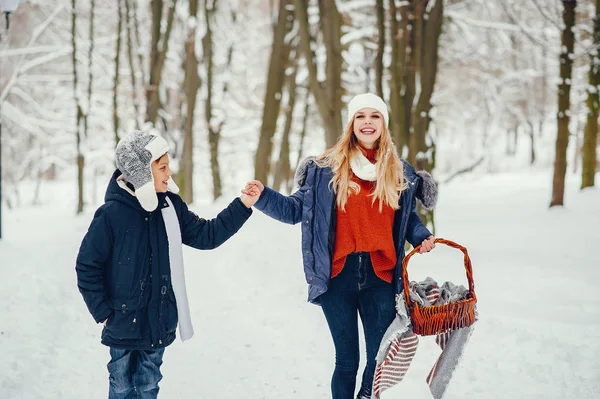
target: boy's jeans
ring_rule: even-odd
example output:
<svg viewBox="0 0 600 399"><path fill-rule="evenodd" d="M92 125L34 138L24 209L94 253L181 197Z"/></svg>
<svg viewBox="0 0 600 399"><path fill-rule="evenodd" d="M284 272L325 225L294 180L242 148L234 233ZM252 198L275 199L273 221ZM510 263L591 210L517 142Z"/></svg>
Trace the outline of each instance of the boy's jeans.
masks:
<svg viewBox="0 0 600 399"><path fill-rule="evenodd" d="M160 370L164 351L164 348L146 351L140 350L126 350L110 348L111 361L107 365L109 373L109 399L152 399L157 398L159 389L158 384L162 377Z"/></svg>
<svg viewBox="0 0 600 399"><path fill-rule="evenodd" d="M359 367L359 341L357 312L360 315L365 335L367 358L366 366L362 378L362 382L359 397L370 397L376 364L376 357L383 335L395 317L395 291L392 284L384 281L376 276L372 266L369 253L363 252L348 255L342 272L331 280L328 291L321 296L321 305L331 332L335 348L336 355L335 368L331 383L332 399L354 399L357 372Z"/></svg>

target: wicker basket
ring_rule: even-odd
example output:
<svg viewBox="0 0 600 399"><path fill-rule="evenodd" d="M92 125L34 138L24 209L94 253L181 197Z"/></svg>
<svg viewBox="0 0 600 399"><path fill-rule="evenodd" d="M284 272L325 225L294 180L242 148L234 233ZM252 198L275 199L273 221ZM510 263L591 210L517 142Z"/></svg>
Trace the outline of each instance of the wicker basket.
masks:
<svg viewBox="0 0 600 399"><path fill-rule="evenodd" d="M439 334L466 327L472 325L475 321L475 307L477 300L475 294L471 261L467 252L466 248L452 241L440 238L436 238L434 242L447 245L454 248L460 249L464 254L464 264L469 286L469 292L466 299L455 302L442 305L423 307L410 299L409 283L407 270L408 262L413 255L418 252L420 245L413 249L402 261L402 275L404 290L404 299L408 308L413 327L413 331L417 334L426 336Z"/></svg>

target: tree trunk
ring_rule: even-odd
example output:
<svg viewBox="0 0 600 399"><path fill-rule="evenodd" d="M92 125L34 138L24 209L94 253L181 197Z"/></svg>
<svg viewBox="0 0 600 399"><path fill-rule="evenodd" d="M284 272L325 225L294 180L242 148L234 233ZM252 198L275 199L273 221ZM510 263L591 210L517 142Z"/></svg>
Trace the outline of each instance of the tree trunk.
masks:
<svg viewBox="0 0 600 399"><path fill-rule="evenodd" d="M573 174L577 174L579 164L579 160L581 156L582 148L583 147L581 143L582 141L582 136L580 131L580 127L581 123L579 118L576 118L574 122L574 127L572 136L574 136L575 142L575 151L573 151L573 155L572 170Z"/></svg>
<svg viewBox="0 0 600 399"><path fill-rule="evenodd" d="M294 65L294 69L288 78L288 103L285 112L285 124L283 132L282 141L280 148L280 152L274 176L273 185L274 190L279 191L282 185L287 185L292 176L290 160L290 143L289 139L296 102L296 95L297 88L296 83L297 65ZM294 59L294 63L298 60Z"/></svg>
<svg viewBox="0 0 600 399"><path fill-rule="evenodd" d="M535 148L535 131L533 122L531 120L528 122L529 134L531 143L530 144L530 164L532 165L534 164L536 159Z"/></svg>
<svg viewBox="0 0 600 399"><path fill-rule="evenodd" d="M138 17L137 8L137 2L136 0L127 0L129 5L129 1L133 2L131 5L132 7L133 14L132 16L134 24L134 30L136 41L138 48L141 48L142 44L140 37L140 33ZM146 78L144 68L144 63L143 54L141 51L137 51L139 63L139 68L141 76L141 82L146 82Z"/></svg>
<svg viewBox="0 0 600 399"><path fill-rule="evenodd" d="M547 58L548 48L547 46L542 46L541 53L541 58L542 60L541 65L541 88L539 89L540 95L540 99L538 100L540 105L539 112L539 116L538 137L542 139L546 118L546 106L548 94L548 90L549 84L548 85L549 78ZM542 28L545 33L546 30L547 20L544 18ZM544 34L544 38L546 37Z"/></svg>
<svg viewBox="0 0 600 399"><path fill-rule="evenodd" d="M289 35L294 23L294 15L293 0L282 0L280 5L277 23L274 28L272 46L269 64L267 85L264 99L263 114L258 146L255 156L255 178L266 183L270 172L271 157L273 144L272 141L275 134L280 108L283 87L285 76L285 72L289 59L290 50Z"/></svg>
<svg viewBox="0 0 600 399"><path fill-rule="evenodd" d="M431 100L437 77L439 38L442 26L443 6L443 0L436 0L434 5L423 21L422 36L418 43L420 49L419 53L414 55L421 61L417 61L418 69L418 75L420 79L420 91L417 103L414 109L412 119L412 135L415 141L415 146L414 150L418 153L426 154L430 151L426 143L426 137L431 119L429 113L432 107ZM426 170L431 170L433 166L429 162L427 156L422 162L421 167ZM423 8L427 5L423 3Z"/></svg>
<svg viewBox="0 0 600 399"><path fill-rule="evenodd" d="M342 89L341 85L342 81L342 64L341 27L341 17L336 6L336 2L329 0L319 0L320 22L321 29L323 33L323 40L326 50L326 72L327 82L325 86L329 105L328 129L326 133L327 143L327 147L332 147L336 142L341 133L343 128L341 116L342 106Z"/></svg>
<svg viewBox="0 0 600 399"><path fill-rule="evenodd" d="M132 20L130 0L124 0L125 4L125 19L127 39L127 54L130 71L130 77L131 81L135 124L136 128L139 128L139 119L140 115L139 110L139 100L137 84L136 73L137 67L136 69L133 53L134 50L132 37L133 33L132 24ZM117 137L117 143L118 141L118 135Z"/></svg>
<svg viewBox="0 0 600 399"><path fill-rule="evenodd" d="M87 109L85 110L84 127L84 135L87 139L88 135L88 129L89 115L91 114L92 100L92 86L93 80L92 61L94 46L94 27L95 5L95 0L91 0L90 6L89 31L89 38L90 44L88 50L88 76L87 99Z"/></svg>
<svg viewBox="0 0 600 399"><path fill-rule="evenodd" d="M326 81L322 83L318 81L318 71L313 50L318 44L311 38L308 17L308 0L295 0L296 6L296 17L299 23L300 47L305 58L309 77L309 87L316 101L318 110L324 125L326 142L328 148L332 147L336 142L342 128L341 111L341 68L342 62L340 37L341 19L334 1L319 0L321 27L323 31L323 41L326 48L327 58Z"/></svg>
<svg viewBox="0 0 600 399"><path fill-rule="evenodd" d="M148 84L146 88L146 115L145 120L155 123L158 105L154 103L156 102L158 97L158 82L160 78L158 74L159 52L159 43L161 36L161 29L163 6L163 0L151 0L151 22L150 63L149 72L150 74ZM156 93L156 100L155 97L155 91Z"/></svg>
<svg viewBox="0 0 600 399"><path fill-rule="evenodd" d="M304 115L303 114L302 128L300 134L300 141L298 150L298 154L294 170L298 170L297 169L302 161L303 157L304 143L305 141L309 114L310 110L310 95L307 89L305 100ZM288 192L290 192L292 188L292 185L288 185Z"/></svg>
<svg viewBox="0 0 600 399"><path fill-rule="evenodd" d="M375 59L375 85L377 94L380 98L384 98L383 93L383 70L384 72L383 58L385 51L385 13L383 0L376 0L377 26L378 30L377 53Z"/></svg>
<svg viewBox="0 0 600 399"><path fill-rule="evenodd" d="M115 56L115 71L112 97L113 103L113 127L114 131L115 145L119 143L119 133L118 98L119 74L120 59L121 45L121 38L123 14L122 7L122 0L116 0L117 2L118 21L117 30L116 55Z"/></svg>
<svg viewBox="0 0 600 399"><path fill-rule="evenodd" d="M180 163L181 167L178 174L178 181L180 188L180 194L183 200L187 203L192 203L194 199L193 174L193 157L194 141L193 132L197 94L200 84L200 79L198 75L198 61L196 57L195 46L196 24L187 28L187 38L185 44L185 78L186 112L184 131L184 138L182 156ZM197 19L198 4L198 0L189 0L189 18Z"/></svg>
<svg viewBox="0 0 600 399"><path fill-rule="evenodd" d="M398 153L402 154L403 147L408 144L407 139L408 134L404 122L405 106L402 97L406 90L404 79L407 49L410 33L408 29L409 3L404 2L398 9L395 4L395 0L390 0L389 8L390 10L391 55L390 70L390 98L389 102L391 111L390 115L391 125L391 133L396 145ZM401 14L398 18L398 10Z"/></svg>
<svg viewBox="0 0 600 399"><path fill-rule="evenodd" d="M162 71L168 50L170 35L172 30L177 0L173 0L168 3L169 10L167 17L167 25L164 35L161 35L161 31L163 0L152 0L152 37L151 48L150 71L150 80L146 89L147 106L146 113L146 120L155 125L160 105L159 89L162 77ZM162 45L160 51L158 49L159 40Z"/></svg>
<svg viewBox="0 0 600 399"><path fill-rule="evenodd" d="M407 57L404 77L404 93L402 100L404 107L403 114L401 115L404 140L408 145L408 161L415 166L416 160L416 141L411 129L413 125L413 109L417 88L417 74L419 70L421 45L420 40L422 36L422 21L424 17L420 12L424 13L425 8L421 3L425 0L414 0L409 6L409 24L411 28L409 34L409 48L407 52Z"/></svg>
<svg viewBox="0 0 600 399"><path fill-rule="evenodd" d="M203 57L206 70L207 82L207 96L205 104L205 120L208 132L208 137L210 153L210 162L213 185L213 198L216 199L222 195L222 186L218 156L219 152L220 133L222 128L222 119L218 125L214 123L213 118L214 69L212 31L212 19L216 9L216 1L212 2L212 8L210 8L209 1L204 0L204 10L206 33L202 40L203 50ZM228 57L228 66L231 61L231 48Z"/></svg>
<svg viewBox="0 0 600 399"><path fill-rule="evenodd" d="M408 144L408 161L418 169L431 171L435 165L435 142L428 145L427 135L431 121L430 112L432 108L431 100L435 86L437 75L439 41L443 20L443 0L416 0L404 2L397 9L395 1L390 1L392 57L390 65L390 87L391 129L399 154L403 153L404 146ZM434 214L419 206L419 214L424 223L433 226Z"/></svg>
<svg viewBox="0 0 600 399"><path fill-rule="evenodd" d="M581 188L590 187L595 185L595 178L597 159L598 112L599 102L600 100L598 91L600 88L600 58L599 53L600 49L596 48L590 54L590 64L589 77L588 96L587 101L588 111L584 134L584 140L582 154L582 179ZM597 47L600 43L600 0L595 0L596 12L594 20L593 41Z"/></svg>
<svg viewBox="0 0 600 399"><path fill-rule="evenodd" d="M83 201L83 179L85 159L82 150L82 141L84 138L84 115L82 110L81 101L78 91L77 55L76 26L76 21L77 17L76 12L76 0L72 0L72 11L71 20L72 24L71 29L72 43L72 56L73 78L74 95L76 108L76 143L77 165L78 197L77 214L82 213L84 204Z"/></svg>
<svg viewBox="0 0 600 399"><path fill-rule="evenodd" d="M566 159L569 136L569 125L570 93L574 46L574 39L573 28L575 21L575 16L576 0L563 0L563 17L564 27L561 37L560 68L560 76L561 80L558 89L558 93L557 136L555 150L555 158L553 182L552 196L550 207L563 205L564 201L564 195L565 177L567 164Z"/></svg>

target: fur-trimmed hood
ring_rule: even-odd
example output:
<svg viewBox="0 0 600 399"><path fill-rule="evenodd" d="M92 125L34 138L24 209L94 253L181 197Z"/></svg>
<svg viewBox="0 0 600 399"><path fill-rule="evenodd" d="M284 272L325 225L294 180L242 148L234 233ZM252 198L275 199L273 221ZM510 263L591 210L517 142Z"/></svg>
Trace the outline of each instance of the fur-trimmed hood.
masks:
<svg viewBox="0 0 600 399"><path fill-rule="evenodd" d="M410 182L415 182L417 186L415 194L417 199L421 202L426 209L430 210L434 209L438 198L438 190L435 182L432 176L427 171L416 171L413 166L406 161L402 160L404 168L404 177ZM304 185L309 167L313 164L317 167L315 156L309 156L302 161L296 171L294 177L294 181L297 186L300 187Z"/></svg>

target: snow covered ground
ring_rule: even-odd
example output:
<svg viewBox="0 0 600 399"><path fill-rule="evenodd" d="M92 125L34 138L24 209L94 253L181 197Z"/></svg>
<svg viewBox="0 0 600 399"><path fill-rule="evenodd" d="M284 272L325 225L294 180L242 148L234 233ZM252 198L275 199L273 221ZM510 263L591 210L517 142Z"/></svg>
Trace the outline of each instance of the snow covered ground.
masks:
<svg viewBox="0 0 600 399"><path fill-rule="evenodd" d="M600 398L600 189L579 191L576 179L569 174L565 208L549 209L551 173L538 171L488 176L465 176L441 187L436 223L438 236L457 241L468 248L473 263L480 318L445 398ZM328 398L334 355L330 335L320 308L306 303L306 290L301 263L299 227L279 224L257 211L239 233L215 251L185 250L188 286L196 336L184 344L178 340L165 351L161 398ZM107 374L108 350L99 343L101 329L91 318L77 289L74 264L79 244L92 217L92 207L83 215L74 217L72 182L43 188L55 191L54 200L40 207L25 207L3 212L3 239L0 243L0 293L0 398L20 399L41 398L105 398L107 394ZM432 253L411 258L409 273L412 280L431 276L440 281L466 282L460 251L439 246ZM430 398L425 378L440 351L431 338L422 338L418 352L403 383L386 392L382 398ZM207 205L202 203L191 208L204 217L213 217L228 201Z"/></svg>

